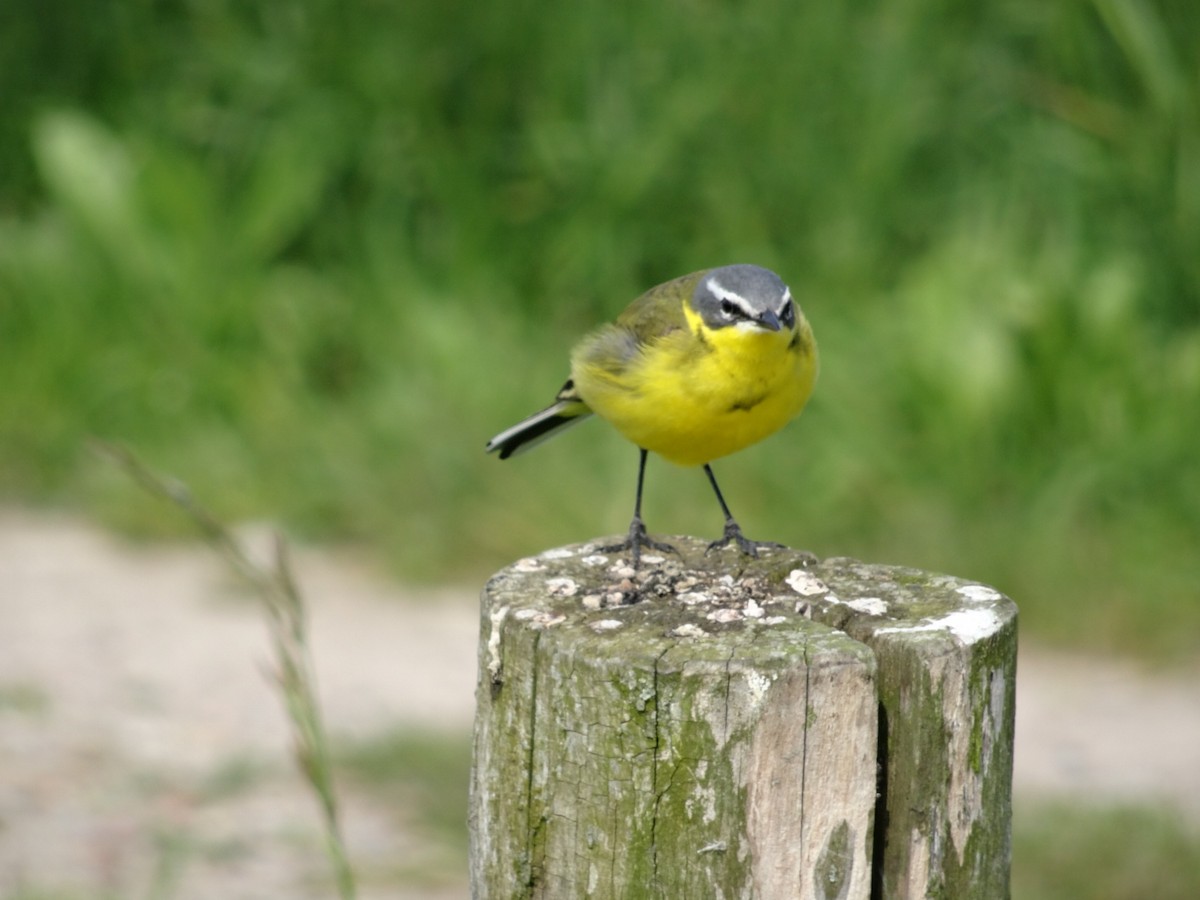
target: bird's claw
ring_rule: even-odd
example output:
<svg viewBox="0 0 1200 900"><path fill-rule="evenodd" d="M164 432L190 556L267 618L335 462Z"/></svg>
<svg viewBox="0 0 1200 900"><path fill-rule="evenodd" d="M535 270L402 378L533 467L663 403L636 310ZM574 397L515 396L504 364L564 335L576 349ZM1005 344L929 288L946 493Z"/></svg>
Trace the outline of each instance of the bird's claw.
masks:
<svg viewBox="0 0 1200 900"><path fill-rule="evenodd" d="M626 539L616 544L598 547L598 552L605 553L618 553L628 550L631 554L633 567L637 569L643 547L662 552L666 552L679 555L678 551L673 545L655 540L650 537L641 519L635 517L631 523L628 535Z"/></svg>
<svg viewBox="0 0 1200 900"><path fill-rule="evenodd" d="M723 537L710 543L705 554L721 549L735 542L741 552L751 557L757 558L759 549L785 549L784 545L769 541L756 541L745 538L736 522L730 520L725 526Z"/></svg>

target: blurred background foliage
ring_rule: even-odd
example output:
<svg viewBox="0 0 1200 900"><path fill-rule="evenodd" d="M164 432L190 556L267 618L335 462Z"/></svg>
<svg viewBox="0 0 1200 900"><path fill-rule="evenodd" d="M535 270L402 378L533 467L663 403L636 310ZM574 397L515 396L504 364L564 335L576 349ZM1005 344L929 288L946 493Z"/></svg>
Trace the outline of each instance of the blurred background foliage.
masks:
<svg viewBox="0 0 1200 900"><path fill-rule="evenodd" d="M1200 639L1200 91L1200 5L1184 0L825 3L585 0L576 3L335 0L47 0L0 9L0 494L11 501L69 506L141 534L174 526L85 450L89 434L119 441L182 478L226 518L274 517L305 537L368 543L405 578L474 580L515 557L627 527L637 454L601 423L588 424L532 455L502 464L481 454L487 437L548 401L565 376L568 346L652 284L698 268L742 260L774 267L789 281L818 333L825 370L808 412L778 436L716 467L746 531L818 552L936 568L994 583L1019 601L1027 635L1167 661L1194 658ZM652 462L646 508L651 530L718 535L721 518L701 475Z"/></svg>

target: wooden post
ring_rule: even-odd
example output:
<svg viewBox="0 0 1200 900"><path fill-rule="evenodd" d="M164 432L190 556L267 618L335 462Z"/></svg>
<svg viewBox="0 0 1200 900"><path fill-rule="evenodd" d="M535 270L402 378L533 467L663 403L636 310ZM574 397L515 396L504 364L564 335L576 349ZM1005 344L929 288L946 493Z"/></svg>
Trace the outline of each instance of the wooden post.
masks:
<svg viewBox="0 0 1200 900"><path fill-rule="evenodd" d="M645 558L637 580L622 560L583 543L519 561L491 578L483 593L470 817L472 887L475 898L838 898L1007 897L1017 609L994 589L944 576L835 558L816 565L806 554L780 549L751 560L728 550L705 555L703 542L675 537L681 558Z"/></svg>

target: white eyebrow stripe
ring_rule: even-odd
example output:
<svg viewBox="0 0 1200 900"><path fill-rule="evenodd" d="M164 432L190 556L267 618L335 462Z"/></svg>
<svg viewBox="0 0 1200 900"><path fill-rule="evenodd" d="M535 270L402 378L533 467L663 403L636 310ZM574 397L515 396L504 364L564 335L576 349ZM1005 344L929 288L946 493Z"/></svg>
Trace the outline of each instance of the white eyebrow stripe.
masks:
<svg viewBox="0 0 1200 900"><path fill-rule="evenodd" d="M793 299L789 288L785 286L778 312L782 313L788 303Z"/></svg>
<svg viewBox="0 0 1200 900"><path fill-rule="evenodd" d="M710 277L706 283L707 288L720 300L731 302L738 306L745 315L751 318L755 316L755 312L746 299L740 295L723 287L714 277Z"/></svg>

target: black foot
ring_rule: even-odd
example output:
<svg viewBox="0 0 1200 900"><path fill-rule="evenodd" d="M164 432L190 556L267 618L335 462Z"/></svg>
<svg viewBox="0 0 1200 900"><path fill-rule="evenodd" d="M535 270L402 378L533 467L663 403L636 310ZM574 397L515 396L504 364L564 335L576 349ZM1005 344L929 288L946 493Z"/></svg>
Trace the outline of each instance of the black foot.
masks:
<svg viewBox="0 0 1200 900"><path fill-rule="evenodd" d="M731 519L726 522L723 537L709 544L706 553L726 547L731 543L736 543L741 552L749 556L757 558L759 549L785 549L784 545L775 542L765 541L753 541L744 537L737 523Z"/></svg>
<svg viewBox="0 0 1200 900"><path fill-rule="evenodd" d="M617 544L598 547L598 551L602 553L614 553L630 551L632 558L632 566L637 569L640 558L642 547L678 555L677 549L672 545L651 539L641 519L635 516L631 523L627 539Z"/></svg>

